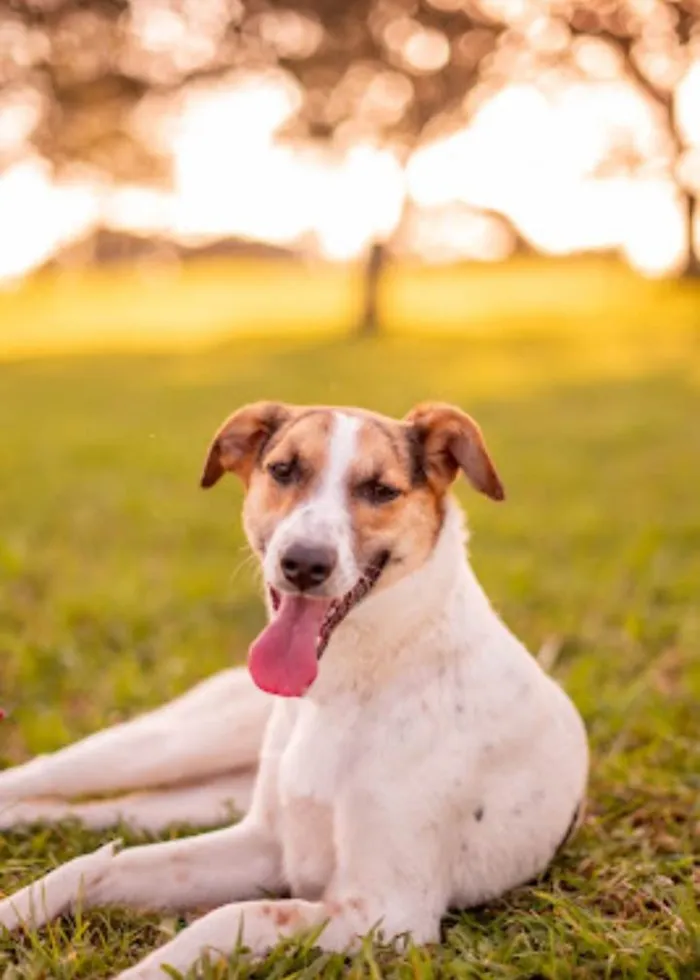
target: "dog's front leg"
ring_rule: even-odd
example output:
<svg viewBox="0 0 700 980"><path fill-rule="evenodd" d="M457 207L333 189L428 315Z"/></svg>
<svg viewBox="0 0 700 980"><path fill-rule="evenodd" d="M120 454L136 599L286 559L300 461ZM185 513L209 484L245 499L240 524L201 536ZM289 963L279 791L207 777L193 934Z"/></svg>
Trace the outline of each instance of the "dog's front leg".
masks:
<svg viewBox="0 0 700 980"><path fill-rule="evenodd" d="M379 925L385 938L390 941L406 931L407 921L403 913L398 920L382 903L378 904L356 897L341 901L311 902L293 899L280 901L262 901L235 903L215 910L185 929L174 939L131 968L120 974L115 980L162 980L165 976L163 966L173 967L184 975L205 953L213 959L225 958L235 951L239 939L255 956L262 956L284 937L300 936L323 927L315 945L324 950L342 952L353 946L357 938L369 932L375 925ZM439 918L425 918L417 904L410 931L417 942L425 942L437 939L439 935ZM401 895L401 907L406 907Z"/></svg>
<svg viewBox="0 0 700 980"><path fill-rule="evenodd" d="M279 844L266 828L249 819L231 828L180 840L132 848L119 852L114 844L68 862L0 903L0 927L14 929L23 924L34 928L79 906L88 907L117 904L138 909L166 909L181 910L211 907L243 898L252 897L283 886Z"/></svg>
<svg viewBox="0 0 700 980"><path fill-rule="evenodd" d="M315 945L327 951L343 951L376 926L389 942L408 933L417 944L439 939L440 918L449 903L449 866L443 841L437 833L423 831L408 820L398 825L381 812L366 805L357 811L351 826L340 824L341 838L335 880L322 901L311 902L294 899L279 901L260 901L232 904L213 911L183 931L173 940L121 975L117 980L160 980L162 966L169 965L184 973L205 953L217 958L226 957L236 950L239 935L255 956L264 955L280 938L298 935L325 925Z"/></svg>
<svg viewBox="0 0 700 980"><path fill-rule="evenodd" d="M349 787L346 799L340 800L336 816L336 866L333 879L321 902L299 900L238 902L210 912L121 976L117 980L163 980L162 966L170 965L184 974L205 953L217 958L229 956L237 947L239 936L256 957L265 954L280 938L298 935L325 925L315 945L327 951L343 951L376 926L389 942L408 933L417 944L438 940L440 920L448 906L452 889L450 843L433 817L435 804L432 796L417 797L407 780L405 785L382 787L381 795L358 786Z"/></svg>

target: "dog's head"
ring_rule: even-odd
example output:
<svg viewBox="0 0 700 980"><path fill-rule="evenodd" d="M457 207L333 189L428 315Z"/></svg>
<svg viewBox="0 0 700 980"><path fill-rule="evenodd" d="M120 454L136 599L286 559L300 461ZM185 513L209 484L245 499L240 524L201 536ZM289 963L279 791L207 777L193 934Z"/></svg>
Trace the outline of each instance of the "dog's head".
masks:
<svg viewBox="0 0 700 980"><path fill-rule="evenodd" d="M505 494L476 423L458 408L442 404L419 404L401 421L358 409L292 406L263 401L243 408L232 415L218 431L208 451L201 484L210 488L228 471L237 474L245 484L244 527L251 545L261 560L264 576L278 614L251 650L251 669L258 685L274 693L299 696L315 678L317 660L333 630L372 589L385 589L423 564L434 547L443 520L445 495L461 470L477 490L498 501Z"/></svg>

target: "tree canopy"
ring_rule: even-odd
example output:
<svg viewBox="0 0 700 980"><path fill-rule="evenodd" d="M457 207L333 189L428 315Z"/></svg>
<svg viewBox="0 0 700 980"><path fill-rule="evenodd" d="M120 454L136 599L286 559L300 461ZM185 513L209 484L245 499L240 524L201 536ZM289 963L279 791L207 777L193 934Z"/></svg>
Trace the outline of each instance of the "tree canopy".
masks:
<svg viewBox="0 0 700 980"><path fill-rule="evenodd" d="M352 0L65 0L10 0L0 11L0 119L0 168L33 148L59 170L82 164L114 180L140 183L167 179L168 162L138 115L145 106L169 105L191 86L257 72L282 71L299 85L298 109L286 133L289 137L331 141L343 146L368 137L408 154L416 145L466 122L480 100L514 80L527 80L545 87L573 78L591 81L615 77L625 79L648 99L657 121L659 137L653 160L626 135L612 141L603 167L614 170L656 166L677 184L691 221L700 177L675 112L677 90L692 62L700 57L700 0Z"/></svg>

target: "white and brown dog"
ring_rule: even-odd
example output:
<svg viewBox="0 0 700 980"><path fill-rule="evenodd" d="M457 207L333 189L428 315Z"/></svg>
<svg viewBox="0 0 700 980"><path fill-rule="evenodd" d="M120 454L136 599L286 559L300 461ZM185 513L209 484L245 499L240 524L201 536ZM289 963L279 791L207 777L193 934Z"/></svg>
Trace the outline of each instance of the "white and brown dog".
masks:
<svg viewBox="0 0 700 980"><path fill-rule="evenodd" d="M162 964L184 971L204 953L226 956L242 942L261 955L281 937L321 929L317 946L340 951L377 926L387 940L408 934L418 943L438 940L441 918L449 907L474 907L534 878L547 867L582 810L589 757L584 727L575 707L495 614L466 560L462 516L448 490L461 469L478 490L499 501L504 493L476 423L456 408L439 404L419 406L402 422L360 410L259 403L239 410L221 427L209 451L201 484L209 488L228 470L245 482L244 526L264 573L271 622L251 647L248 669L224 672L165 708L1 775L0 792L7 824L74 814L94 827L122 818L153 830L177 819L205 825L221 818L229 798L244 807L248 781L255 775L252 800L241 823L197 837L120 850L111 844L68 863L0 903L0 926L39 925L75 907L116 904L139 908L212 910L121 977L160 978ZM166 787L117 801L70 805L70 796L152 786ZM290 893L292 898L271 900L269 892Z"/></svg>

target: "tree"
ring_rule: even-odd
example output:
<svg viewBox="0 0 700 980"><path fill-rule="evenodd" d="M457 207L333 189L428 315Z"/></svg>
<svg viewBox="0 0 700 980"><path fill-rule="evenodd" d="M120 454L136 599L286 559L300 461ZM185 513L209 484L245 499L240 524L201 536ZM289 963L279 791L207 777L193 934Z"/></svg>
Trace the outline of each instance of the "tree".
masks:
<svg viewBox="0 0 700 980"><path fill-rule="evenodd" d="M553 8L553 16L563 17L573 40L584 38L600 42L618 59L621 73L653 106L666 139L664 164L668 178L675 183L683 206L686 252L682 274L689 277L700 277L700 256L695 246L694 229L700 215L698 196L700 189L700 173L691 179L684 168L690 154L678 117L678 90L694 60L700 56L700 0L617 0L616 4L602 0L563 0ZM622 158L622 166L629 166L630 154L613 145L612 154Z"/></svg>
<svg viewBox="0 0 700 980"><path fill-rule="evenodd" d="M579 57L581 40L597 42L620 58L621 73L650 100L668 137L667 170L685 197L689 229L697 207L697 196L678 166L686 150L675 113L677 88L697 50L700 21L700 0L500 0L132 0L8 0L0 13L0 107L15 109L20 137L3 150L6 163L32 145L60 171L82 164L113 180L143 182L168 179L168 163L143 127L134 126L135 111L157 100L168 104L190 86L253 71L281 70L297 80L303 97L286 135L290 138L324 141L343 148L362 138L392 146L404 162L416 146L466 122L475 102L468 96L493 91L519 75L538 81L553 71L591 74ZM368 265L368 288L376 290L380 275L375 251ZM687 272L698 271L689 231ZM376 295L369 297L364 309L376 309Z"/></svg>
<svg viewBox="0 0 700 980"><path fill-rule="evenodd" d="M483 58L492 50L501 26L478 7L448 13L437 9L453 0L434 0L434 6L393 0L289 0L205 0L9 0L0 13L0 78L5 106L23 99L32 110L25 134L42 155L59 167L81 162L118 179L147 180L163 176L152 146L131 126L133 110L147 98L175 96L189 84L242 72L281 68L298 80L305 95L294 124L294 135L345 142L367 135L411 144L438 119L459 111L464 95L476 81Z"/></svg>
<svg viewBox="0 0 700 980"><path fill-rule="evenodd" d="M668 180L674 184L682 204L685 234L685 260L680 274L691 277L700 276L700 256L695 244L694 230L700 220L700 164L697 150L689 146L678 119L678 90L692 68L700 61L700 0L526 0L509 14L508 0L494 0L490 6L498 7L501 29L493 55L481 68L480 85L492 90L519 79L546 85L555 74L559 85L573 79L594 82L615 76L634 87L652 108L662 144L656 160L646 158L627 133L611 139L608 153L597 170L597 174L634 173L653 164L663 169Z"/></svg>
<svg viewBox="0 0 700 980"><path fill-rule="evenodd" d="M439 127L464 120L464 96L477 83L482 64L493 50L503 26L475 2L461 8L450 0L419 4L397 0L293 0L251 0L244 5L240 0L12 0L0 17L0 36L9 39L5 58L0 61L0 78L7 103L23 99L34 108L26 134L37 151L63 173L81 165L111 180L139 182L168 180L168 162L133 124L135 110L155 99L171 100L191 84L245 72L281 69L297 80L304 97L286 134L287 138L331 142L341 150L361 138L392 145L404 162L419 141L437 132ZM370 333L377 323L377 295L389 244L376 242L366 265L363 330Z"/></svg>

